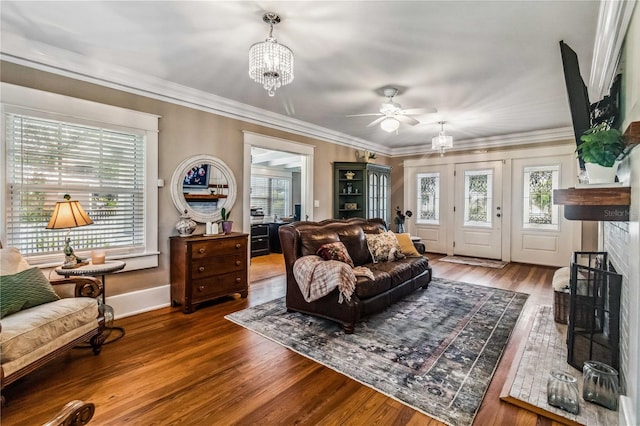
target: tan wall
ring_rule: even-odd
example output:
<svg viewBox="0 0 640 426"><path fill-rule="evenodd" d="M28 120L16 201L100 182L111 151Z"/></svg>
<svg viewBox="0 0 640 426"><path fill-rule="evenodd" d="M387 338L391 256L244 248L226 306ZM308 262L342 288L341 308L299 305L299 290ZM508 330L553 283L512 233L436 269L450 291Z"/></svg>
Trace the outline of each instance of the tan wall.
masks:
<svg viewBox="0 0 640 426"><path fill-rule="evenodd" d="M243 131L249 131L315 146L314 183L314 199L319 201L320 207L314 209L315 221L332 217L332 162L337 161L354 161L355 149L264 127L169 103L5 62L0 62L0 80L4 82L149 113L161 116L159 123L159 140L158 177L165 180L165 187L159 188L158 207L158 246L160 251L159 268L124 273L108 277L107 296L111 296L168 284L169 278L168 237L177 233L173 226L180 216L171 199L169 184L174 168L184 159L195 154L210 154L222 159L232 170L238 183L238 195L236 203L231 212L231 219L235 222L234 229L242 229L242 205L243 193L248 190L248 184L243 181ZM394 187L401 186L402 173L394 176L395 182ZM378 163L387 164L388 159L379 157Z"/></svg>

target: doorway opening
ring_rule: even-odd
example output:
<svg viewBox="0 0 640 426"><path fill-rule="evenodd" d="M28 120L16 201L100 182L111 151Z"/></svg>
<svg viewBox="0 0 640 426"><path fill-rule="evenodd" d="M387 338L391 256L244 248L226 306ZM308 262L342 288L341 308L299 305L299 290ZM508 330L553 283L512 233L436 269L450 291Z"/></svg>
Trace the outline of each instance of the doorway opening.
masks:
<svg viewBox="0 0 640 426"><path fill-rule="evenodd" d="M314 146L307 145L268 136L245 132L244 137L244 150L243 231L250 235L251 257L281 252L279 241L278 230L281 225L297 220L313 220L312 200L313 196L313 162Z"/></svg>

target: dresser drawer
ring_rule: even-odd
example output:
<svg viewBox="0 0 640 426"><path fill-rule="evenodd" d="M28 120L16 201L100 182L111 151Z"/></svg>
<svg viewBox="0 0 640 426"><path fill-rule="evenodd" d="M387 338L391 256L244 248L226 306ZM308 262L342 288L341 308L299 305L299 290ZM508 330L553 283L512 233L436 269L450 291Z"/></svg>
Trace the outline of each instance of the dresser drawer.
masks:
<svg viewBox="0 0 640 426"><path fill-rule="evenodd" d="M268 224L255 224L251 226L251 238L260 236L267 237L268 237L269 232L269 228Z"/></svg>
<svg viewBox="0 0 640 426"><path fill-rule="evenodd" d="M233 239L225 239L196 242L192 244L191 255L191 259L200 259L218 255L222 252L228 253L233 252L237 252L243 255L246 253L246 239L242 238L237 238Z"/></svg>
<svg viewBox="0 0 640 426"><path fill-rule="evenodd" d="M247 284L244 275L241 271L219 275L213 278L205 279L200 279L192 281L192 294L193 302L196 302L209 299L216 297L225 295L236 292L242 292L247 290Z"/></svg>
<svg viewBox="0 0 640 426"><path fill-rule="evenodd" d="M235 271L242 271L246 269L246 251L241 254L222 255L194 260L191 264L191 279L197 279Z"/></svg>
<svg viewBox="0 0 640 426"><path fill-rule="evenodd" d="M269 248L269 239L266 237L257 238L253 237L251 241L251 249L252 251L257 250L268 250Z"/></svg>

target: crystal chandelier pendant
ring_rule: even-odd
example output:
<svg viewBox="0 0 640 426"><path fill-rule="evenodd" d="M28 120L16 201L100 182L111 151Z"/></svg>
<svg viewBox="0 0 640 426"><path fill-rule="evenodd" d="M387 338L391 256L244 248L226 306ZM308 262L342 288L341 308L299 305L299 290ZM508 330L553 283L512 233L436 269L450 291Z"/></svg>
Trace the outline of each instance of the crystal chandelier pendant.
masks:
<svg viewBox="0 0 640 426"><path fill-rule="evenodd" d="M432 149L439 151L441 157L444 155L445 149L453 147L452 141L452 137L445 135L444 128L444 121L438 123L441 124L441 130L438 136L432 138Z"/></svg>
<svg viewBox="0 0 640 426"><path fill-rule="evenodd" d="M263 86L270 96L274 96L277 89L292 82L294 78L293 69L294 61L293 52L287 47L281 44L272 36L273 30L273 25L280 22L280 18L276 13L268 12L263 17L263 21L270 25L270 30L269 35L265 41L256 43L251 46L249 53L249 74L252 79Z"/></svg>

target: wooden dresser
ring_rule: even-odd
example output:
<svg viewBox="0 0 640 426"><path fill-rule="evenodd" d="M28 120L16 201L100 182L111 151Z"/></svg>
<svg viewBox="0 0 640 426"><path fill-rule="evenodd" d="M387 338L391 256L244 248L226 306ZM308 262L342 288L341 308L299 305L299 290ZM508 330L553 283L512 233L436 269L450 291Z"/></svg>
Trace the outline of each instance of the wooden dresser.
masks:
<svg viewBox="0 0 640 426"><path fill-rule="evenodd" d="M248 234L233 232L227 235L182 237L178 236L170 237L170 260L171 300L173 306L182 305L184 314L193 312L198 304L212 299L231 294L238 293L245 299L248 294Z"/></svg>

